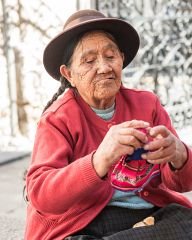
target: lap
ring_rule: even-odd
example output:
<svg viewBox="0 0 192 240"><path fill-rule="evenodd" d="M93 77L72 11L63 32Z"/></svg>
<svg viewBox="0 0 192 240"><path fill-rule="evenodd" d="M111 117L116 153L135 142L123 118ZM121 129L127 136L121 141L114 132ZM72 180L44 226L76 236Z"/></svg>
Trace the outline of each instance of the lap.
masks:
<svg viewBox="0 0 192 240"><path fill-rule="evenodd" d="M192 210L181 206L177 204L170 204L168 207L162 208L158 210L152 214L155 219L155 226L150 226L135 228L130 228L122 230L116 232L106 236L105 233L103 236L88 234L78 234L78 233L74 236L70 236L65 239L68 240L93 240L91 239L98 240L128 240L126 239L133 240L156 240L154 239L163 240L192 240Z"/></svg>

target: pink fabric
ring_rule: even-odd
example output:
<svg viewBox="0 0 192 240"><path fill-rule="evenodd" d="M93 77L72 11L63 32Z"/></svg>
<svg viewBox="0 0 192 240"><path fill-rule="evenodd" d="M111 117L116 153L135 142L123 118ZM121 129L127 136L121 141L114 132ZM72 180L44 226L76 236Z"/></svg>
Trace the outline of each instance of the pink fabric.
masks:
<svg viewBox="0 0 192 240"><path fill-rule="evenodd" d="M111 183L113 187L119 190L124 191L134 191L134 192L138 191L138 192L142 190L144 186L145 186L149 183L152 178L160 174L160 169L159 164L155 164L155 165L149 163L144 159L142 159L141 154L145 152L147 152L142 148L136 150L135 151L132 155L128 156L123 156L120 160L116 165L111 175ZM147 130L145 129L136 129L146 134L147 136ZM148 135L148 140L152 142L152 140Z"/></svg>
<svg viewBox="0 0 192 240"><path fill-rule="evenodd" d="M142 190L144 186L145 186L149 183L152 178L160 174L159 166L158 164L152 165L154 164L150 164L145 160L134 160L126 162L126 156L124 156L115 167L111 175L111 183L113 187L119 190L126 191L138 191Z"/></svg>

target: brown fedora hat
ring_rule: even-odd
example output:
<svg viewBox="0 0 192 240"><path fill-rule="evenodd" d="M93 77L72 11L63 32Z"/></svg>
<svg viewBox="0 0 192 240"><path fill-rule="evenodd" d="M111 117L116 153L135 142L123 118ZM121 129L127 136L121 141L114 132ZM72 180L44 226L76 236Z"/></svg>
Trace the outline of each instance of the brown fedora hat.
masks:
<svg viewBox="0 0 192 240"><path fill-rule="evenodd" d="M136 54L138 50L139 46L139 37L136 31L128 22L115 18L111 18L107 17L100 12L92 9L88 9L82 10L76 12L69 17L65 24L62 32L49 42L44 51L43 60L44 66L47 71L54 79L59 80L60 78L60 67L63 63L62 62L63 56L68 46L68 44L73 38L81 33L90 31L95 30L103 30L112 34L116 40L120 49L124 53L125 57L123 66L124 68L132 61Z"/></svg>

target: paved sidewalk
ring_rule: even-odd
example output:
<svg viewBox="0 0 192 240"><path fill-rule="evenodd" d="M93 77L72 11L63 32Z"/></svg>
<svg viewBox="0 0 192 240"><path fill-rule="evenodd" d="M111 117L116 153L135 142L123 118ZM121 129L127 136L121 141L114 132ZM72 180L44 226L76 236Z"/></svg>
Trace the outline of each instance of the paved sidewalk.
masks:
<svg viewBox="0 0 192 240"><path fill-rule="evenodd" d="M25 202L23 198L23 185L24 187L23 175L29 164L30 157L26 157L16 161L12 161L6 164L0 166L0 224L0 240L20 240L24 239L24 231L26 211L27 204Z"/></svg>
<svg viewBox="0 0 192 240"><path fill-rule="evenodd" d="M26 211L27 204L25 202L23 198L23 185L24 187L23 175L28 166L30 161L30 157L26 157L19 160L10 162L11 163L5 164L0 166L0 224L0 240L23 240L25 223ZM184 194L192 201L192 192Z"/></svg>
<svg viewBox="0 0 192 240"><path fill-rule="evenodd" d="M14 161L20 160L29 156L30 156L30 152L13 152L15 151L9 152L8 151L4 152L0 151L0 166Z"/></svg>

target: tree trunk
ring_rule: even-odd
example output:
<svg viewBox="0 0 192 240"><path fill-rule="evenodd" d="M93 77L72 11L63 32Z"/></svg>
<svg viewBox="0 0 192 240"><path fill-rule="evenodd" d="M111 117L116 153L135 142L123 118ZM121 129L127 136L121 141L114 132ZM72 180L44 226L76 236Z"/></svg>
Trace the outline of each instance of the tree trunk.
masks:
<svg viewBox="0 0 192 240"><path fill-rule="evenodd" d="M23 60L20 53L17 49L14 49L15 59L15 65L16 83L16 100L17 108L18 126L20 131L22 135L26 136L28 132L27 124L28 124L27 114L25 110L25 106L29 103L25 101L23 91L24 91L23 82L22 68L23 64Z"/></svg>

